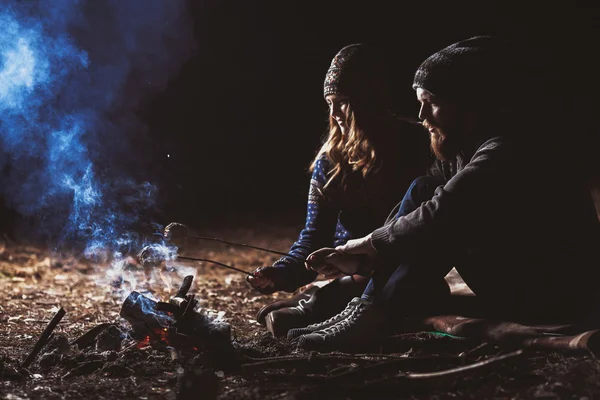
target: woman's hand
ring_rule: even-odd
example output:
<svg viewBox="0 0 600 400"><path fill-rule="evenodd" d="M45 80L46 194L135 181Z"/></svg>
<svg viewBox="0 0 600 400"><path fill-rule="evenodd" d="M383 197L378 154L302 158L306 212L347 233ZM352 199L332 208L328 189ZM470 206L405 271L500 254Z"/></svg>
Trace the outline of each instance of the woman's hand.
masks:
<svg viewBox="0 0 600 400"><path fill-rule="evenodd" d="M246 279L252 286L254 288L263 294L270 294L282 290L286 286L285 281L287 277L282 267L265 266L257 269L253 272L253 276L248 276Z"/></svg>

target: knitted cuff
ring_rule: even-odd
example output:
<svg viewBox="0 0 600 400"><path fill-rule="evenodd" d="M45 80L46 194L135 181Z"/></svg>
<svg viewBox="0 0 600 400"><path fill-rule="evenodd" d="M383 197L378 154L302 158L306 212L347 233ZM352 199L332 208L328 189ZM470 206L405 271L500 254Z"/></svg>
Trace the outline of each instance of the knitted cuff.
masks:
<svg viewBox="0 0 600 400"><path fill-rule="evenodd" d="M371 244L379 254L384 251L386 247L390 245L391 243L390 231L388 226L384 226L375 230L371 235Z"/></svg>

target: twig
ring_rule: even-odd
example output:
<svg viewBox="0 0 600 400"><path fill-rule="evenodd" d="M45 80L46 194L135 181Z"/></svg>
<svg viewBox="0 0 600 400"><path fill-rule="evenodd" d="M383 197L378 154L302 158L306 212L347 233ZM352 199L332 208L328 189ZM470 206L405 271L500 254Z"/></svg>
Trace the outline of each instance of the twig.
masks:
<svg viewBox="0 0 600 400"><path fill-rule="evenodd" d="M395 380L406 383L429 382L441 378L458 375L494 364L521 355L524 350L519 350L514 352L509 353L465 366L458 367L435 372L425 373L407 373L403 372L390 376L365 381L365 375L376 372L382 372L377 370L379 369L397 365L396 360L375 364L334 375L316 374L305 374L286 373L270 371L262 371L265 376L270 378L274 378L318 384L333 385L337 388L340 380L344 379L347 383L344 387L348 390L362 389L373 386L377 387L391 380ZM347 382L349 377L352 382ZM407 357L407 361L412 359Z"/></svg>
<svg viewBox="0 0 600 400"><path fill-rule="evenodd" d="M50 335L66 313L62 306L55 314L46 327L30 353L20 366L26 368L31 364L37 355L46 344Z"/></svg>
<svg viewBox="0 0 600 400"><path fill-rule="evenodd" d="M122 348L119 352L120 353L124 353L130 349L136 347L139 343L138 341L134 341L127 346Z"/></svg>
<svg viewBox="0 0 600 400"><path fill-rule="evenodd" d="M463 366L440 371L428 373L413 373L399 374L398 377L414 380L438 378L453 375L459 374L494 364L507 359L519 356L523 354L523 350L522 349L502 355L489 358L488 359L471 364Z"/></svg>
<svg viewBox="0 0 600 400"><path fill-rule="evenodd" d="M483 348L487 347L489 344L488 342L484 342L469 350L462 352L457 356L462 359L462 363L464 364L465 363L468 356L474 353Z"/></svg>
<svg viewBox="0 0 600 400"><path fill-rule="evenodd" d="M265 359L262 361L247 363L242 365L242 370L254 370L258 371L262 369L275 368L281 368L293 366L300 364L307 364L319 362L323 363L344 362L369 362L370 360L358 357L331 356L327 357L315 357L311 359L307 356L303 357L276 357Z"/></svg>
<svg viewBox="0 0 600 400"><path fill-rule="evenodd" d="M229 269L245 274L245 275L254 276L254 274L223 263L216 261L208 259L192 257L183 256L179 256L176 258L181 259L195 261L202 261L216 264L225 268Z"/></svg>
<svg viewBox="0 0 600 400"><path fill-rule="evenodd" d="M333 359L341 361L345 360L348 361L357 361L364 360L368 361L387 360L393 360L397 359L406 360L406 359L421 360L445 358L459 358L453 355L449 356L445 355L441 356L437 355L431 355L412 357L402 355L373 353L359 353L350 355L347 353L338 352L324 353L314 353L314 359ZM247 360L260 362L265 361L278 360L282 361L289 360L298 360L311 358L309 354L304 356L289 356L267 357L256 357L244 356Z"/></svg>
<svg viewBox="0 0 600 400"><path fill-rule="evenodd" d="M361 388L370 387L380 387L391 380L395 380L399 383L411 383L415 384L419 382L427 382L428 386L434 380L450 377L454 377L461 374L486 367L506 360L510 358L514 358L523 354L523 350L519 350L499 356L492 357L482 361L467 365L448 369L434 372L423 373L409 372L408 373L402 372L390 377L385 377L368 381L369 382L361 382L360 386Z"/></svg>
<svg viewBox="0 0 600 400"><path fill-rule="evenodd" d="M241 368L247 372L253 370L260 371L261 369L276 368L286 368L308 364L314 364L318 363L323 364L344 362L359 363L380 362L364 368L369 368L396 365L400 363L420 362L430 360L454 360L458 358L457 356L434 356L412 357L406 357L371 354L356 355L352 356L341 354L335 354L329 353L311 357L307 356L298 357L294 356L275 357L262 359L253 359L262 361L243 364ZM337 378L352 373L356 373L357 369L350 371L346 371L341 374L332 376Z"/></svg>
<svg viewBox="0 0 600 400"><path fill-rule="evenodd" d="M400 356L392 354L366 353L351 354L340 352L318 353L314 352L313 358L325 359L333 357L337 357L337 359L342 359L352 361L358 359L372 358L377 359L394 359L398 358L405 359L409 357L405 356ZM310 358L310 353L309 355L291 356L262 357L243 356L248 360L259 362L273 360L293 360ZM422 356L425 357L437 358L439 356Z"/></svg>
<svg viewBox="0 0 600 400"><path fill-rule="evenodd" d="M330 374L325 381L333 382L341 380L349 380L364 379L366 375L373 375L380 374L384 371L391 369L395 369L401 366L406 366L413 367L417 366L424 361L429 361L433 360L440 361L454 361L459 359L459 357L454 355L448 356L439 355L437 356L411 357L390 359L384 360L380 362L356 368L335 374Z"/></svg>

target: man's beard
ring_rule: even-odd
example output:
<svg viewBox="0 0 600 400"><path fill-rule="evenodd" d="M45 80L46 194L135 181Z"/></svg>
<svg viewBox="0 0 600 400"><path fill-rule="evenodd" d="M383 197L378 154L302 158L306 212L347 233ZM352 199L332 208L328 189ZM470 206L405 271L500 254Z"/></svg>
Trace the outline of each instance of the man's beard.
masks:
<svg viewBox="0 0 600 400"><path fill-rule="evenodd" d="M443 129L430 123L428 120L423 121L423 126L429 130L430 128L430 139L431 141L430 146L436 158L442 161L450 161L459 153L462 147L462 142L461 137L458 133L458 130L451 130L451 134L448 134L448 129Z"/></svg>

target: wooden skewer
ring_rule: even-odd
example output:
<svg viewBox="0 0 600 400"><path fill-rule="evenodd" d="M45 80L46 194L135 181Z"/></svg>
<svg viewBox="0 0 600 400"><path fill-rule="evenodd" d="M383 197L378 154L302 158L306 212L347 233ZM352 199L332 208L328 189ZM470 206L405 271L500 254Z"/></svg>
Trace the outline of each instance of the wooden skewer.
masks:
<svg viewBox="0 0 600 400"><path fill-rule="evenodd" d="M176 258L181 259L195 261L202 261L216 264L225 268L233 270L244 274L250 276L254 276L254 274L232 266L216 261L208 259L192 257L180 256Z"/></svg>

